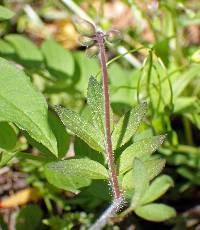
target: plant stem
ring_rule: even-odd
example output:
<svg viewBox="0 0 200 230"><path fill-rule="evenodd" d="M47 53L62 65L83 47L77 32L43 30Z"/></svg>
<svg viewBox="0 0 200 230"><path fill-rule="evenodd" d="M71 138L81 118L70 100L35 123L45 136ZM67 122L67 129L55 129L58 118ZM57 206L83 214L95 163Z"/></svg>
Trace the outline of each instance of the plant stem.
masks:
<svg viewBox="0 0 200 230"><path fill-rule="evenodd" d="M105 130L106 140L105 149L107 156L109 172L110 172L110 179L113 192L113 193L115 200L122 198L122 195L119 187L117 175L115 165L115 160L113 154L111 138L110 123L110 104L108 88L108 77L106 63L106 57L104 43L104 33L102 32L97 32L96 35L97 41L99 48L100 52L99 56L101 67L103 84L104 102L105 122Z"/></svg>

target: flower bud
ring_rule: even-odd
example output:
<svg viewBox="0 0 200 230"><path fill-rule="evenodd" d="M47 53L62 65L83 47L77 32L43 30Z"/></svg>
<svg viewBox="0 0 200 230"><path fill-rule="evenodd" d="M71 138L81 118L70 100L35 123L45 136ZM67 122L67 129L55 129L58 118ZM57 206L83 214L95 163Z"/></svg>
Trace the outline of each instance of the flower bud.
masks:
<svg viewBox="0 0 200 230"><path fill-rule="evenodd" d="M78 40L81 45L84 46L88 47L94 44L95 41L91 38L86 36L80 35L82 36L79 36Z"/></svg>
<svg viewBox="0 0 200 230"><path fill-rule="evenodd" d="M96 29L94 25L88 21L80 18L78 18L74 20L74 24L78 32L83 35L90 37L94 35L96 31Z"/></svg>
<svg viewBox="0 0 200 230"><path fill-rule="evenodd" d="M97 56L97 55L99 52L99 47L96 45L93 46L86 49L86 55L89 59L90 58Z"/></svg>
<svg viewBox="0 0 200 230"><path fill-rule="evenodd" d="M120 31L113 29L111 30L109 30L106 34L106 41L108 41L110 43L115 43L115 44L121 41L122 40L122 36L120 32Z"/></svg>

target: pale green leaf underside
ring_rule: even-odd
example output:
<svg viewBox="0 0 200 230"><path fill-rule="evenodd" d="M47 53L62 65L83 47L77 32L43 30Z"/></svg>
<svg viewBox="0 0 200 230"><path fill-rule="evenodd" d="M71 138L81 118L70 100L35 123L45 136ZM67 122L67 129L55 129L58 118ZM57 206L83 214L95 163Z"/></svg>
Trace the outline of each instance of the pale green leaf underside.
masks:
<svg viewBox="0 0 200 230"><path fill-rule="evenodd" d="M108 179L108 174L107 170L104 166L97 162L89 159L68 159L70 160L65 160L51 163L47 166L51 169L57 172L59 172L66 175L72 176L76 176L91 179Z"/></svg>
<svg viewBox="0 0 200 230"><path fill-rule="evenodd" d="M53 154L57 155L57 144L56 139L52 131L49 126L48 121L48 109L47 104L44 98L40 92L34 87L27 76L23 72L7 61L1 58L0 59L0 120L4 121L13 122L22 129L26 130L30 135L33 138L40 143L41 143L50 150Z"/></svg>
<svg viewBox="0 0 200 230"><path fill-rule="evenodd" d="M89 146L98 151L101 152L103 151L103 142L96 132L95 128L89 123L82 118L79 114L66 108L63 108L59 106L57 106L56 105L55 110L63 123L66 127L68 129L88 144Z"/></svg>
<svg viewBox="0 0 200 230"><path fill-rule="evenodd" d="M14 16L14 12L5 7L1 6L0 7L0 21L5 20L7 20L13 17Z"/></svg>
<svg viewBox="0 0 200 230"><path fill-rule="evenodd" d="M143 205L154 201L163 195L168 189L174 185L173 181L170 177L166 175L162 175L154 180L150 185L146 192L142 198L141 202Z"/></svg>
<svg viewBox="0 0 200 230"><path fill-rule="evenodd" d="M135 157L139 158L151 155L154 152L158 149L163 142L165 138L165 135L158 135L160 136L155 136L143 139L143 140L136 142L129 146L121 155L119 159L119 173L122 174L131 169L133 160Z"/></svg>
<svg viewBox="0 0 200 230"><path fill-rule="evenodd" d="M130 140L130 139L136 132L141 122L145 115L147 108L147 103L145 102L136 106L122 117L117 124L112 134L112 137L113 149L120 147Z"/></svg>
<svg viewBox="0 0 200 230"><path fill-rule="evenodd" d="M149 177L147 169L145 165L142 161L137 158L136 158L133 163L133 181L134 193L131 202L131 207L134 208L138 205L143 195L147 189L148 187L149 181Z"/></svg>
<svg viewBox="0 0 200 230"><path fill-rule="evenodd" d="M135 211L136 214L144 219L149 220L147 221L161 222L176 216L176 212L175 209L169 206L164 204L159 204L153 203L151 204L150 204L137 208Z"/></svg>

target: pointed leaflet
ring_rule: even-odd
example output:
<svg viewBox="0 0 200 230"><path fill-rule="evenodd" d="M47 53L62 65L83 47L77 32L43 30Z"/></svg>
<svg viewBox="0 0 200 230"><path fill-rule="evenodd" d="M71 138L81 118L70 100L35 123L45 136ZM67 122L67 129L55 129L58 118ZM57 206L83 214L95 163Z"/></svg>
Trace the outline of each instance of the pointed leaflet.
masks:
<svg viewBox="0 0 200 230"><path fill-rule="evenodd" d="M33 86L28 77L25 73L17 68L12 64L5 60L0 57L0 120L15 123L19 127L27 131L32 138L41 143L49 149L53 154L57 155L57 143L55 137L52 132L49 126L48 121L48 108L45 99L39 91Z"/></svg>
<svg viewBox="0 0 200 230"><path fill-rule="evenodd" d="M147 189L149 184L149 177L147 169L142 161L136 158L133 163L133 177L132 175L133 181L134 193L131 202L131 206L132 208L136 208L140 201L143 195Z"/></svg>
<svg viewBox="0 0 200 230"><path fill-rule="evenodd" d="M63 174L71 176L85 177L89 179L108 179L108 174L107 170L104 166L97 162L86 158L84 159L72 159L55 162L49 164L48 167L53 170L57 172L63 173Z"/></svg>
<svg viewBox="0 0 200 230"><path fill-rule="evenodd" d="M147 170L148 174L149 180L151 180L157 176L162 170L163 169L165 164L165 160L163 159L158 159L160 158L154 159L152 156L149 160L145 161L144 160L144 164ZM124 175L122 182L122 186L124 190L129 189L127 190L132 190L134 188L133 177L133 169L132 169Z"/></svg>
<svg viewBox="0 0 200 230"><path fill-rule="evenodd" d="M144 219L149 220L147 221L161 222L176 216L176 212L175 209L167 205L163 204L155 203L151 203L153 204L150 204L137 208L135 211L136 214Z"/></svg>
<svg viewBox="0 0 200 230"><path fill-rule="evenodd" d="M159 136L155 136L143 139L143 140L136 142L129 146L121 155L119 159L119 173L122 174L131 169L132 167L132 163L134 158L137 157L139 158L144 157L150 155L158 149L163 142L165 138L165 135L161 135Z"/></svg>
<svg viewBox="0 0 200 230"><path fill-rule="evenodd" d="M89 80L88 86L87 97L87 101L89 106L92 113L93 122L94 126L103 134L103 137L105 133L105 129L104 125L105 121L104 108L103 89L102 84L98 82L95 78L91 76ZM113 117L111 106L110 109L110 117L111 129L112 127L112 115Z"/></svg>
<svg viewBox="0 0 200 230"><path fill-rule="evenodd" d="M77 113L66 108L63 108L59 106L57 106L56 105L55 110L63 123L66 127L68 129L83 140L91 147L96 150L102 152L103 150L102 143L103 143L100 137L96 134L96 130L95 129L91 124L87 122Z"/></svg>
<svg viewBox="0 0 200 230"><path fill-rule="evenodd" d="M130 139L135 133L145 115L147 108L147 103L145 102L143 103L138 105L131 110L122 117L117 124L112 134L112 137L113 149L115 149L123 145L130 140Z"/></svg>
<svg viewBox="0 0 200 230"><path fill-rule="evenodd" d="M98 128L101 133L103 134L105 133L104 120L105 120L104 117L103 98L103 90L102 86L94 77L90 77L88 85L87 97L87 101L89 106L92 113L93 122L96 128Z"/></svg>
<svg viewBox="0 0 200 230"><path fill-rule="evenodd" d="M141 203L143 205L151 202L154 201L163 195L168 189L174 185L173 181L170 176L165 175L163 175L157 178L152 182L142 198Z"/></svg>

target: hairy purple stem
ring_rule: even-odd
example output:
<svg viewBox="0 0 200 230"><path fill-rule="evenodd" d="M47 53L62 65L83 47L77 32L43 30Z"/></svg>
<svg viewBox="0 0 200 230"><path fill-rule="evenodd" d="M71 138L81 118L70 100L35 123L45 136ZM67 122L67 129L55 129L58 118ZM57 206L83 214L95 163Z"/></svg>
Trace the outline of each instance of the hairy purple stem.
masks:
<svg viewBox="0 0 200 230"><path fill-rule="evenodd" d="M120 190L116 171L115 164L115 160L113 154L111 138L110 123L110 104L108 88L108 77L106 63L106 57L104 43L104 33L102 32L96 32L96 37L100 52L99 55L100 62L101 66L103 83L104 102L105 120L106 144L105 148L107 156L108 162L108 166L110 175L110 179L113 192L113 193L115 200L122 198L122 195Z"/></svg>

